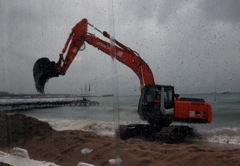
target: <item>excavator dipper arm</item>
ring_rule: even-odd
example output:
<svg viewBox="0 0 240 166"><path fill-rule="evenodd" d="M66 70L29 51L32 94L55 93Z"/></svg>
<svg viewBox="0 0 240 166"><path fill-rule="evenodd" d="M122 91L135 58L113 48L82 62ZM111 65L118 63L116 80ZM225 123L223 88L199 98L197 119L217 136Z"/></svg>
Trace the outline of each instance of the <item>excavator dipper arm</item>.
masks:
<svg viewBox="0 0 240 166"><path fill-rule="evenodd" d="M82 38L83 35L87 33L87 29L88 25L87 19L83 19L73 27L71 32L66 42L61 54L60 53L59 59L56 65L59 73L64 76L66 72L77 54L80 49L84 44L84 40ZM68 48L67 54L65 59L63 58L63 54L65 53Z"/></svg>
<svg viewBox="0 0 240 166"><path fill-rule="evenodd" d="M57 63L51 62L46 58L42 58L37 61L34 66L33 70L36 88L39 92L43 93L45 84L47 80L53 77L56 77L60 75L65 75L68 69L81 47L85 45L85 42L95 47L126 65L134 71L138 77L140 81L141 87L148 84L155 84L153 75L151 70L149 67L137 53L114 39L114 45L111 45L110 43L103 40L88 32L88 25L93 26L88 23L87 19L83 19L74 26L67 40ZM97 29L101 33L102 33L104 37L110 39L110 35L106 32L102 32ZM65 60L63 56L67 49L67 53L65 58Z"/></svg>

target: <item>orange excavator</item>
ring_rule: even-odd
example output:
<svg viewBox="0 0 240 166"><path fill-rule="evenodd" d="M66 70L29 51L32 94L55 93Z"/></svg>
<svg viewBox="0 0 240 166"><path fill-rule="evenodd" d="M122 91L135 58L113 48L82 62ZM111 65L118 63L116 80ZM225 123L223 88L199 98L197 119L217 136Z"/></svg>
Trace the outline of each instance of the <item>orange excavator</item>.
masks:
<svg viewBox="0 0 240 166"><path fill-rule="evenodd" d="M156 85L154 79L153 74L147 63L141 58L137 52L124 45L115 39L112 39L106 31L102 32L91 24L89 23L87 19L83 19L74 26L67 40L57 63L51 61L46 57L38 59L34 65L33 72L37 92L44 93L45 84L50 78L65 74L78 52L84 50L86 43L95 47L124 64L133 70L140 80L141 88L141 94L138 106L138 113L141 119L147 121L149 124L137 124L121 125L118 132L123 140L132 137L141 136L156 140L167 140L167 142L176 142L183 141L187 135L193 133L193 129L184 125L171 125L172 122L195 123L211 123L212 119L212 114L211 105L202 99L194 98L180 98L178 94L175 94L173 86L167 85ZM112 44L103 40L88 32L88 26L92 27L109 40L113 41ZM64 57L66 50L67 52L66 56Z"/></svg>

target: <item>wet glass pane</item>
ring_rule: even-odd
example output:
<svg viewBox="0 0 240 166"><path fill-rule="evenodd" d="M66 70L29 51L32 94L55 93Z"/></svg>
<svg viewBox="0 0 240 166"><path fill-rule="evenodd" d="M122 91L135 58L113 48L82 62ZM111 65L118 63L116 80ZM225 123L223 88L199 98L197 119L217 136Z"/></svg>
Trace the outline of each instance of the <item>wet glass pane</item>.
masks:
<svg viewBox="0 0 240 166"><path fill-rule="evenodd" d="M239 123L240 111L240 9L240 2L236 0L208 0L175 0L171 1L165 0L145 1L147 0L119 1L110 0L100 1L74 0L70 1L60 0L49 1L45 0L0 0L0 151L0 165L18 165L15 158L9 158L9 153L36 161L25 160L27 163L34 162L46 162L69 166L76 165L81 162L97 165L160 165L204 165L208 164L215 165L240 165L240 127Z"/></svg>

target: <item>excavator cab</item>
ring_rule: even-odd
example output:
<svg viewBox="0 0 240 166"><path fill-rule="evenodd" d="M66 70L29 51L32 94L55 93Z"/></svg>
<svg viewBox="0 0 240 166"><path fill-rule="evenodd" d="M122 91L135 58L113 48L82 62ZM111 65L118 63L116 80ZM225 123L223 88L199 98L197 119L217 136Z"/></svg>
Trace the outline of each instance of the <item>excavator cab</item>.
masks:
<svg viewBox="0 0 240 166"><path fill-rule="evenodd" d="M162 127L170 125L174 118L174 88L173 86L169 86L163 85L165 86L159 85L154 84L152 85L147 85L144 87L139 101L138 112L142 120L147 120L149 124L156 126Z"/></svg>

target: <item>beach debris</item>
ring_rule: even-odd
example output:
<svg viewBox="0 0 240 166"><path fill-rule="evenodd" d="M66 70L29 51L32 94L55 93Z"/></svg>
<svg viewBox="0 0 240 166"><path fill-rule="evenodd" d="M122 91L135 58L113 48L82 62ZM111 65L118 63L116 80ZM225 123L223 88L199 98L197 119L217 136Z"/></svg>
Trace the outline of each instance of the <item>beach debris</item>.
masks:
<svg viewBox="0 0 240 166"><path fill-rule="evenodd" d="M82 162L81 162L76 165L78 166L95 166L93 165L88 163Z"/></svg>
<svg viewBox="0 0 240 166"><path fill-rule="evenodd" d="M121 165L122 161L121 158L117 157L116 159L109 159L109 164L114 165Z"/></svg>
<svg viewBox="0 0 240 166"><path fill-rule="evenodd" d="M14 147L11 151L11 153L7 153L2 151L0 151L0 165L3 166L41 166L59 166L54 163L50 162L42 161L31 159L30 159L28 151L25 149L17 147Z"/></svg>
<svg viewBox="0 0 240 166"><path fill-rule="evenodd" d="M20 148L16 147L14 147L11 152L12 155L18 156L30 159L28 151L25 149Z"/></svg>
<svg viewBox="0 0 240 166"><path fill-rule="evenodd" d="M85 155L91 153L93 150L94 149L84 148L81 150L81 153Z"/></svg>

